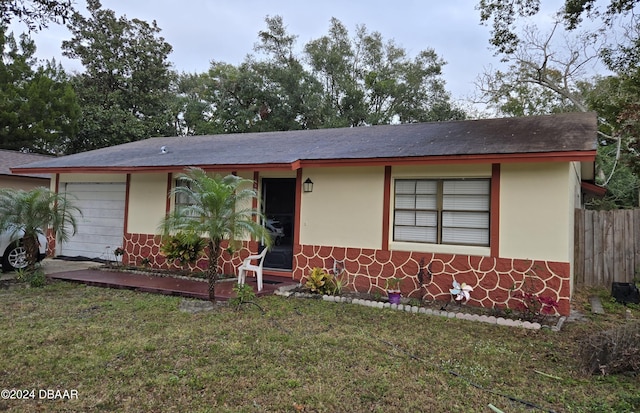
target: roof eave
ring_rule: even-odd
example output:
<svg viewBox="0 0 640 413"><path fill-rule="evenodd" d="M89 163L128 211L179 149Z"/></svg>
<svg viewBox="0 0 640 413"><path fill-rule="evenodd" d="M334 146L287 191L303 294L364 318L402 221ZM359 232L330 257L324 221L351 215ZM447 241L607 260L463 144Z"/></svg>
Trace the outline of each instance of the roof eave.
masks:
<svg viewBox="0 0 640 413"><path fill-rule="evenodd" d="M370 166L432 164L502 163L527 162L595 162L596 150L578 151L496 154L449 155L435 156L369 158L319 159L298 160L290 163L238 164L200 165L135 166L106 166L102 167L94 166L62 167L37 167L25 168L17 167L11 168L11 172L28 173L137 173L143 172L156 173L174 172L190 166L198 167L210 171L268 170L295 170L305 167L362 166Z"/></svg>
<svg viewBox="0 0 640 413"><path fill-rule="evenodd" d="M86 166L64 167L36 167L24 168L16 167L11 169L12 172L29 173L48 173L53 174L76 173L125 173L123 174L144 172L155 173L161 173L174 172L189 167L199 167L206 170L232 171L241 170L290 170L297 169L294 163L285 163L281 164L248 164L238 165L234 164L216 165L177 165L155 166Z"/></svg>
<svg viewBox="0 0 640 413"><path fill-rule="evenodd" d="M595 162L596 150L588 151L547 152L533 153L498 154L449 155L435 156L401 157L377 158L313 160L306 160L300 161L300 167L355 166L371 166L431 164L447 164L492 163L553 162Z"/></svg>

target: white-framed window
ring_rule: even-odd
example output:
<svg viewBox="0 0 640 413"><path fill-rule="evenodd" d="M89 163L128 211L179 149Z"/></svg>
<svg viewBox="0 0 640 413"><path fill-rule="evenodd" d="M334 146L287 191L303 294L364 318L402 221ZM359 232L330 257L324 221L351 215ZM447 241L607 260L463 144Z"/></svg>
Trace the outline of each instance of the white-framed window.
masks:
<svg viewBox="0 0 640 413"><path fill-rule="evenodd" d="M394 241L441 244L489 246L490 210L490 179L395 179L393 237Z"/></svg>
<svg viewBox="0 0 640 413"><path fill-rule="evenodd" d="M192 205L193 203L191 199L185 194L178 191L175 195L175 210L179 210ZM175 187L190 187L188 180L178 178L175 182Z"/></svg>

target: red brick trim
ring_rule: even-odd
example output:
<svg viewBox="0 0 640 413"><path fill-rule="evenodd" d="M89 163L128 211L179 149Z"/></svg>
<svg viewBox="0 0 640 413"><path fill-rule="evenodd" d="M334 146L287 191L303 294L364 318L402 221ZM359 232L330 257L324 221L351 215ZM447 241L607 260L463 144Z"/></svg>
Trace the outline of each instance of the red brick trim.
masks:
<svg viewBox="0 0 640 413"><path fill-rule="evenodd" d="M300 245L300 233L301 217L302 195L302 185L303 181L302 176L303 170L299 168L296 172L295 204L294 209L294 224L293 245L295 250L296 246Z"/></svg>

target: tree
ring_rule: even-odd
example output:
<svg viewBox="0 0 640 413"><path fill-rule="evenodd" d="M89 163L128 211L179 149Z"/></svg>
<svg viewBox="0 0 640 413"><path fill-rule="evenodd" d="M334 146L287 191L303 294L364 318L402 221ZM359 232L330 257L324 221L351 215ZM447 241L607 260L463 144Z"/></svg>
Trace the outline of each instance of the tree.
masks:
<svg viewBox="0 0 640 413"><path fill-rule="evenodd" d="M585 99L591 110L597 111L601 121L599 129L600 134L597 163L597 170L601 171L600 182L608 188L609 195L605 201L604 207L628 208L638 206L638 193L640 189L640 142L640 106L638 102L640 95L640 70L638 73L615 76L598 77L585 92Z"/></svg>
<svg viewBox="0 0 640 413"><path fill-rule="evenodd" d="M75 136L80 110L74 91L62 67L52 62L47 62L45 66L33 67L37 64L34 55L36 48L32 40L25 34L21 35L18 43L12 34L6 35L5 29L0 26L0 47L2 47L2 59L0 59L0 147L4 149L45 153L60 153L58 147Z"/></svg>
<svg viewBox="0 0 640 413"><path fill-rule="evenodd" d="M253 189L253 181L230 175L224 177L218 176L209 176L204 170L197 168L189 168L186 173L180 175L179 179L185 183L171 190L170 196L181 194L189 200L190 205L175 210L164 219L161 225L164 235L176 232L182 232L188 234L197 234L207 238L207 258L208 262L207 275L209 286L209 297L211 301L215 301L215 284L218 278L218 262L222 253L221 244L223 240L228 239L231 243L248 235L262 240L268 247L271 243L270 235L258 221L262 218L261 213L251 207L252 201L258 196Z"/></svg>
<svg viewBox="0 0 640 413"><path fill-rule="evenodd" d="M347 30L341 22L333 18L328 34L305 45L305 53L313 71L319 79L324 88L325 100L323 114L327 116L325 124L329 126L355 126L401 122L417 122L460 119L466 117L461 110L453 108L441 74L445 62L431 49L422 50L412 60L403 49L391 41L385 42L379 32L369 33L364 25L358 26L354 39L350 38Z"/></svg>
<svg viewBox="0 0 640 413"><path fill-rule="evenodd" d="M267 60L256 62L253 66L257 74L265 80L265 89L266 95L260 113L269 130L314 129L322 127L323 118L320 112L323 90L317 78L304 67L302 58L295 54L295 48L297 37L288 33L281 16L268 17L264 18L268 29L258 32L260 41L253 49L257 52L261 52Z"/></svg>
<svg viewBox="0 0 640 413"><path fill-rule="evenodd" d="M211 118L209 129L214 133L232 133L251 132L269 130L265 124L276 106L275 100L286 97L276 94L269 96L268 81L260 76L257 67L259 63L248 57L244 62L237 66L219 62L213 62L206 78L206 86L205 99L210 104ZM292 129L294 125L288 124L282 130ZM273 100L275 104L269 105L268 100Z"/></svg>
<svg viewBox="0 0 640 413"><path fill-rule="evenodd" d="M20 238L18 234L22 234L28 268L32 270L37 260L38 248L38 234L43 234L50 227L59 243L66 242L75 232L77 227L75 214L82 214L79 208L73 205L73 202L63 195L52 192L45 188L36 188L29 191L10 189L0 189L0 231L10 231L12 237Z"/></svg>
<svg viewBox="0 0 640 413"><path fill-rule="evenodd" d="M7 26L12 22L13 18L16 18L27 26L31 30L37 30L47 27L49 22L65 22L73 12L73 4L72 0L4 0L0 2L0 13L1 19L0 24Z"/></svg>
<svg viewBox="0 0 640 413"><path fill-rule="evenodd" d="M534 16L540 12L543 0L480 0L478 6L480 13L481 23L485 24L491 20L492 29L490 42L496 49L498 53L510 54L514 52L520 41L516 28L519 20ZM615 25L620 18L627 18L630 23L629 27L637 27L636 22L638 0L610 0L608 6L604 7L595 0L565 0L564 6L558 13L568 29L572 30L577 28L584 22L584 18L597 19L601 22L601 31L603 32ZM632 43L637 42L638 38L637 34L627 39Z"/></svg>
<svg viewBox="0 0 640 413"><path fill-rule="evenodd" d="M204 99L209 105L208 107L192 101L196 117L198 111L204 109L200 118L210 116L211 130L216 133L276 131L319 128L322 120L318 114L322 91L318 82L305 68L294 52L295 36L288 34L285 29L281 17L266 18L267 29L258 33L260 41L253 49L261 54L260 58L250 55L238 66L220 62L212 62L209 72L204 77L205 86Z"/></svg>
<svg viewBox="0 0 640 413"><path fill-rule="evenodd" d="M521 32L517 31L517 19L538 14L541 0L480 0L481 21L493 20L493 35L491 42L504 61L511 63L508 72L485 73L480 82L480 89L486 103L493 105L503 114L528 114L564 111L597 111L600 117L598 158L596 163L598 174L597 183L608 186L609 194L600 207L631 207L637 205L640 165L638 132L640 132L640 107L637 103L640 95L638 62L640 58L640 26L635 19L636 0L612 0L608 8L603 11L593 0L567 0L559 15L568 30L574 30L581 26L584 17L601 19L601 30L596 33L579 34L559 48L553 41L560 28L561 21L557 21L549 36L540 36L536 28L527 27ZM616 75L591 79L586 77L584 68L595 61L602 61ZM623 33L612 44L608 39L608 32Z"/></svg>
<svg viewBox="0 0 640 413"><path fill-rule="evenodd" d="M64 41L62 45L64 55L73 59L80 59L86 71L73 77L74 86L82 107L82 116L77 138L68 144L67 154L158 136L174 135L171 107L172 101L170 85L174 75L170 70L170 64L167 59L172 48L159 34L160 30L155 21L151 24L137 19L129 20L124 17L117 18L112 10L102 9L99 0L88 0L89 18L75 12L67 26L73 35L72 40Z"/></svg>
<svg viewBox="0 0 640 413"><path fill-rule="evenodd" d="M573 37L565 36L562 42L555 41L562 29L557 21L548 34L542 35L535 26L528 26L524 28L520 43L512 53L504 54L502 60L509 65L506 71L485 71L478 79L476 84L479 95L477 101L488 105L496 110L498 114L513 116L524 116L573 111L589 111L581 85L587 77L585 68L598 59L596 47L590 53L588 45L594 45L592 35L584 35Z"/></svg>
<svg viewBox="0 0 640 413"><path fill-rule="evenodd" d="M359 27L355 38L350 38L348 32L337 19L333 19L329 34L307 44L302 55L296 53L296 36L287 32L282 16L268 17L265 20L267 28L258 32L259 41L254 48L256 55L249 55L239 66L221 62L212 62L210 70L201 76L181 77L180 98L174 118L182 131L198 133L223 133L275 131L370 125L397 122L409 122L463 119L466 113L452 105L440 72L444 63L432 50L424 50L411 59L403 49L390 42L385 43L379 33L369 34L364 26Z"/></svg>
<svg viewBox="0 0 640 413"><path fill-rule="evenodd" d="M215 133L215 128L211 120L213 116L213 109L211 103L207 101L207 90L208 76L206 73L202 74L196 74L183 73L178 75L175 81L172 85L173 89L173 120L176 136L182 136L201 135Z"/></svg>

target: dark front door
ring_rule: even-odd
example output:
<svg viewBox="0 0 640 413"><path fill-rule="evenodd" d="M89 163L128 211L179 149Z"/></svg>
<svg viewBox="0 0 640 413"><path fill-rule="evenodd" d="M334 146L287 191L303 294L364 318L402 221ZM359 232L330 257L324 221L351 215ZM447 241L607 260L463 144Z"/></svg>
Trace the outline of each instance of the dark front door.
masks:
<svg viewBox="0 0 640 413"><path fill-rule="evenodd" d="M264 178L262 181L263 212L266 218L266 225L267 229L271 234L273 243L272 248L267 254L265 258L264 267L269 268L288 270L292 270L293 256L293 244L296 178Z"/></svg>

